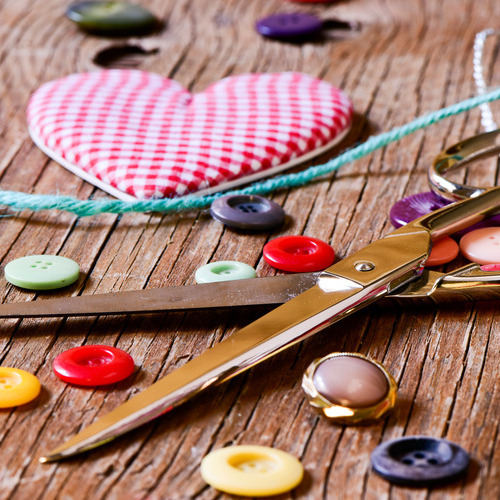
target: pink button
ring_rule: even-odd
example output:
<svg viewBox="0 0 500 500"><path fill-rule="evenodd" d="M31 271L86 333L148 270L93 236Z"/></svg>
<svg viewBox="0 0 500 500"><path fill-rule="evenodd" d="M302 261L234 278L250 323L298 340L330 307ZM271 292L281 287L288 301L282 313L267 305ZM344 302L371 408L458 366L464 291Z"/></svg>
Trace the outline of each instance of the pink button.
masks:
<svg viewBox="0 0 500 500"><path fill-rule="evenodd" d="M462 254L471 261L481 264L500 264L500 227L488 227L473 231L463 236L460 241L460 249Z"/></svg>

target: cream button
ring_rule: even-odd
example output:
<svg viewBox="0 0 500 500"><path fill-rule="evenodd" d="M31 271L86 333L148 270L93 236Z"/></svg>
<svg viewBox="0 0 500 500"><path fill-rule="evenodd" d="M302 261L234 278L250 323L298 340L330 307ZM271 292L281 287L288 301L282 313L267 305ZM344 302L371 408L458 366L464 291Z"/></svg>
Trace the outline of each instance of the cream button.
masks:
<svg viewBox="0 0 500 500"><path fill-rule="evenodd" d="M214 451L204 457L201 464L201 473L204 480L211 486L219 490L230 494L255 497L275 495L289 491L298 485L303 477L303 466L296 458L289 454L277 449L261 446L245 445L247 446L231 446Z"/></svg>
<svg viewBox="0 0 500 500"><path fill-rule="evenodd" d="M479 229L470 232L463 236L460 241L460 251L466 258L473 262L481 264L495 264L500 263L500 227L489 227L485 228Z"/></svg>

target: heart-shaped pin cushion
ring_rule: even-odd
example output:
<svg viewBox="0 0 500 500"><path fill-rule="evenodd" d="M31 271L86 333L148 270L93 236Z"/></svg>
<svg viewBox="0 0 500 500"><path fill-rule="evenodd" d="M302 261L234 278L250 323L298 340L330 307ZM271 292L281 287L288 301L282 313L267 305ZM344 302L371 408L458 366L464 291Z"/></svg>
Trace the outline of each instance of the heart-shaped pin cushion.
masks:
<svg viewBox="0 0 500 500"><path fill-rule="evenodd" d="M29 131L34 142L53 159L79 176L121 199L143 199L180 196L192 193L207 193L222 190L272 174L296 164L324 151L342 138L350 127L353 106L344 93L324 81L300 73L252 74L229 77L211 85L203 92L192 94L177 83L155 74L134 70L107 70L73 75L45 84L32 95L27 112Z"/></svg>

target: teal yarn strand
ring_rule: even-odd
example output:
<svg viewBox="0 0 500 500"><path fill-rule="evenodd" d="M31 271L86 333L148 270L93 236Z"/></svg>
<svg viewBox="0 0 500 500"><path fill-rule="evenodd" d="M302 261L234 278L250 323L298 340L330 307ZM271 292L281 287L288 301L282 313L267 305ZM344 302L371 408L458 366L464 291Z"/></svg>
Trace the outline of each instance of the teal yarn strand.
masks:
<svg viewBox="0 0 500 500"><path fill-rule="evenodd" d="M373 152L417 131L428 127L444 119L470 110L483 104L500 99L500 87L491 92L471 98L458 103L424 115L403 126L394 128L387 132L371 137L362 144L341 154L337 157L324 164L311 167L303 172L283 175L255 183L245 188L224 193L224 195L231 194L266 194L279 189L302 186L317 178L337 170L344 165L355 161ZM48 210L52 209L74 213L79 216L90 216L105 213L123 214L128 213L159 212L169 213L206 208L217 198L223 195L222 193L204 196L191 195L177 198L129 201L124 201L111 199L103 200L80 200L69 196L28 194L20 192L8 191L0 191L0 204L5 205L15 210L28 209L34 211Z"/></svg>

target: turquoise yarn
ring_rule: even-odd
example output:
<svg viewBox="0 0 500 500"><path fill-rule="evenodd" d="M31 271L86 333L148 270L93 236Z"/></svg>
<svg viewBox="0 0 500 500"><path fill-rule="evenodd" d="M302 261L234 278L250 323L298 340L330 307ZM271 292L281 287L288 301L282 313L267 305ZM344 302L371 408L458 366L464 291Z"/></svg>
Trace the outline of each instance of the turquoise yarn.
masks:
<svg viewBox="0 0 500 500"><path fill-rule="evenodd" d="M311 167L300 173L283 175L260 182L255 183L245 188L224 193L225 194L265 194L283 188L303 186L314 179L337 170L342 166L359 159L385 146L419 130L427 127L444 119L472 109L486 103L500 99L500 88L491 92L465 100L456 104L430 113L418 118L407 124L370 138L362 144L345 152L324 164ZM20 192L8 191L0 191L0 204L8 206L15 210L29 209L35 211L53 209L70 212L80 216L89 216L104 213L110 213L121 214L135 212L162 212L167 213L204 208L209 206L217 198L223 195L219 193L206 196L196 196L192 195L171 199L138 200L129 202L111 199L107 200L79 200L70 196L29 194Z"/></svg>

